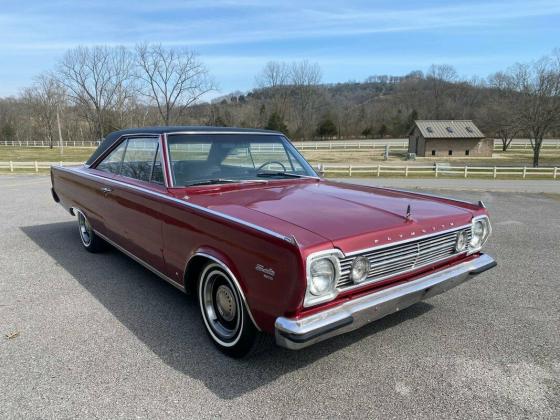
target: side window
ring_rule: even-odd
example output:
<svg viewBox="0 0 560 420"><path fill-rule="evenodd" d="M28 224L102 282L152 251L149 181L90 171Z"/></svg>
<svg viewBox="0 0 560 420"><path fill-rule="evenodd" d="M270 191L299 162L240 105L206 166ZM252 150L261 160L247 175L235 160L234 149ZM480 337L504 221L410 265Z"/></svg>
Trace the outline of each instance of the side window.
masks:
<svg viewBox="0 0 560 420"><path fill-rule="evenodd" d="M126 147L127 141L125 140L102 161L96 166L96 169L107 172L117 174L119 173L123 158Z"/></svg>
<svg viewBox="0 0 560 420"><path fill-rule="evenodd" d="M152 170L156 157L158 146L158 141L154 138L128 138L128 143L122 163L120 175L140 180L149 182L152 174Z"/></svg>
<svg viewBox="0 0 560 420"><path fill-rule="evenodd" d="M151 176L150 182L151 182L155 183L164 185L164 176L163 172L162 161L161 150L158 145L157 153L156 153Z"/></svg>

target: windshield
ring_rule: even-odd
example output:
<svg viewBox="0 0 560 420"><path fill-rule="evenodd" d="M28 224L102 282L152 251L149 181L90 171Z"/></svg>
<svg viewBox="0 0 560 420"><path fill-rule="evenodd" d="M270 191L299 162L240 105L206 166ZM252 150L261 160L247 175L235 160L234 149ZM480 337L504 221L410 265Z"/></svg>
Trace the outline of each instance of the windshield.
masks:
<svg viewBox="0 0 560 420"><path fill-rule="evenodd" d="M169 134L168 139L168 148L173 182L173 186L186 186L274 179L308 177L318 177L312 168L290 143L282 135L250 134Z"/></svg>

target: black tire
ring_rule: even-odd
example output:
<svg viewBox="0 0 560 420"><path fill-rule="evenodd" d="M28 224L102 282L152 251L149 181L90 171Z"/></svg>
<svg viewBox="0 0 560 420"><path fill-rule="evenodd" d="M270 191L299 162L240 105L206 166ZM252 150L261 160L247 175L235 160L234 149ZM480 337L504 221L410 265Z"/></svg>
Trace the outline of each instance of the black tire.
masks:
<svg viewBox="0 0 560 420"><path fill-rule="evenodd" d="M96 235L87 218L83 212L79 210L74 210L77 216L78 224L78 230L81 242L84 248L89 252L93 253L97 253L103 251L106 247L106 243L100 237Z"/></svg>
<svg viewBox="0 0 560 420"><path fill-rule="evenodd" d="M220 264L212 262L205 266L198 281L197 292L201 314L207 332L212 341L220 351L233 358L241 358L247 355L253 348L258 332L250 317L243 300L232 278Z"/></svg>

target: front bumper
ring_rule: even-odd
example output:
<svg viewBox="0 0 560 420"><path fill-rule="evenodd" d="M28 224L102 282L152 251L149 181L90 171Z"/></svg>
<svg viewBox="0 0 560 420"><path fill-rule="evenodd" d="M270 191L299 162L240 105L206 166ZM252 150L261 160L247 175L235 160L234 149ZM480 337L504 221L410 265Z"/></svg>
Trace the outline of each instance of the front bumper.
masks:
<svg viewBox="0 0 560 420"><path fill-rule="evenodd" d="M494 259L486 254L482 254L476 258L427 275L418 279L347 301L337 306L303 318L293 319L282 317L277 318L275 324L275 331L276 343L280 346L295 350L301 349L331 337L357 329L364 325L405 308L425 299L442 293L466 281L483 272L496 266Z"/></svg>

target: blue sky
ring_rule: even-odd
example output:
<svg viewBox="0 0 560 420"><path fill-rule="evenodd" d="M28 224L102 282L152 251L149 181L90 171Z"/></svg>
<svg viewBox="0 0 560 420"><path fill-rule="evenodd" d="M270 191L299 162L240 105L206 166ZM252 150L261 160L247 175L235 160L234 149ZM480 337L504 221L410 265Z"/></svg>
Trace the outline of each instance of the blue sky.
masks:
<svg viewBox="0 0 560 420"><path fill-rule="evenodd" d="M272 60L290 61L306 59L321 64L324 82L338 82L363 79L372 74L404 74L414 69L426 70L432 62L453 64L462 76L487 75L517 62L535 59L560 46L560 0L458 1L390 1L382 0L296 1L292 0L274 1L243 0L201 1L43 0L0 0L0 96L15 95L41 71L51 69L66 49L79 45L120 44L131 46L139 42L155 42L173 46L187 46L197 51L212 73L220 88L218 95L237 90L248 90L255 85L255 76L266 62Z"/></svg>

